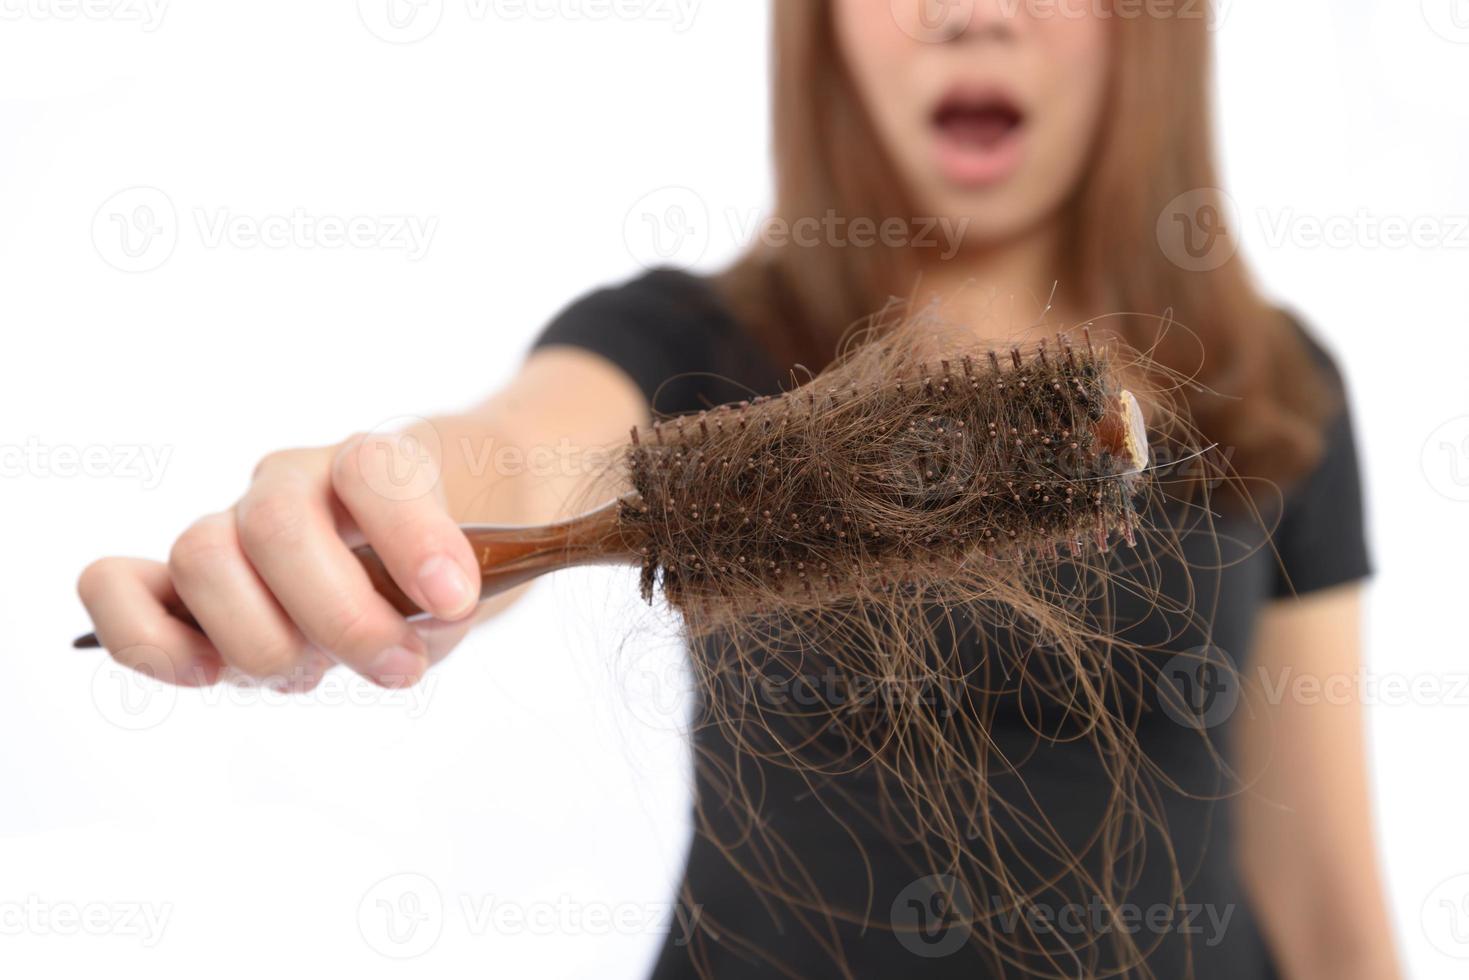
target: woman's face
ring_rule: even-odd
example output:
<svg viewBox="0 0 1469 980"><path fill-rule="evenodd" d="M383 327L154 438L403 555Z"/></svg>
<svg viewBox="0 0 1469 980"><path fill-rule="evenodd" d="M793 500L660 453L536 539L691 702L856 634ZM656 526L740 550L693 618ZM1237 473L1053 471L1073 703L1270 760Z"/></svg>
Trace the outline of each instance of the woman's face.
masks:
<svg viewBox="0 0 1469 980"><path fill-rule="evenodd" d="M1056 214L1082 176L1098 126L1109 69L1108 19L1093 12L1095 5L1031 0L832 0L838 43L878 135L907 186L913 206L924 209L923 217L968 219L966 243L981 246L999 244L1028 232Z"/></svg>

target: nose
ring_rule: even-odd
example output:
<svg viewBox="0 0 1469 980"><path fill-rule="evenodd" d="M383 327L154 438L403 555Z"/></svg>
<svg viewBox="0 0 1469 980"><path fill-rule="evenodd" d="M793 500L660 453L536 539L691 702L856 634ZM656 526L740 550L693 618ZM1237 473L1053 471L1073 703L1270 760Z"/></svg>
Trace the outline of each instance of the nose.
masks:
<svg viewBox="0 0 1469 980"><path fill-rule="evenodd" d="M913 8L910 12L926 39L938 42L981 39L1006 40L1013 36L1017 19L1026 0L894 0L895 4L906 4Z"/></svg>

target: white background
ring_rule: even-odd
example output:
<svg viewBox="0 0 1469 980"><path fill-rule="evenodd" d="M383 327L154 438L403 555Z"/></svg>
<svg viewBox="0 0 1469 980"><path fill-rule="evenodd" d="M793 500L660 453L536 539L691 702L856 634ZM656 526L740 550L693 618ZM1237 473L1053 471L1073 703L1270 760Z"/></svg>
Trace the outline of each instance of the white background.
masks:
<svg viewBox="0 0 1469 980"><path fill-rule="evenodd" d="M79 568L104 553L160 556L187 522L234 499L259 455L281 446L327 442L398 416L459 408L508 378L534 331L578 292L635 273L654 248L648 216L691 231L671 259L714 269L734 255L768 200L764 3L655 0L621 6L642 15L592 17L573 0L530 0L529 6L429 0L403 31L384 20L385 3L215 2L0 0L0 446L0 664L0 972L44 978L104 970L111 977L336 973L355 976L641 976L659 941L688 829L678 650L640 610L625 577L573 574L542 585L513 614L476 635L416 693L389 697L335 675L321 694L290 701L259 692L126 689L101 655L67 647L86 622L72 589ZM1377 577L1371 593L1371 674L1419 685L1403 704L1389 694L1372 710L1373 762L1394 913L1413 977L1461 977L1469 963L1469 926L1468 879L1469 699L1463 564L1469 515L1469 180L1469 4L1459 0L1236 2L1218 30L1225 171L1250 255L1271 293L1305 314L1340 357L1353 387L1368 476ZM299 229L270 244L215 233L222 218L268 231L296 213L309 220L365 218L366 241L332 248ZM112 216L148 216L161 232L130 257ZM1418 244L1382 244L1375 228L1418 218ZM386 932L386 909L410 916L418 900L417 932ZM427 231L414 246L392 232L403 216ZM160 938L141 913L166 917Z"/></svg>

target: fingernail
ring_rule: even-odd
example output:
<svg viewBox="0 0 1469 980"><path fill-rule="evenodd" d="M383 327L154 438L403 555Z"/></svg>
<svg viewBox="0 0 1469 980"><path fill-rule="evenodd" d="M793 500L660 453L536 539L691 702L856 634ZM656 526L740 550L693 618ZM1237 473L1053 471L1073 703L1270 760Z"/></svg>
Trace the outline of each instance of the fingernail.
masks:
<svg viewBox="0 0 1469 980"><path fill-rule="evenodd" d="M381 686L389 688L400 688L410 686L418 681L427 668L427 654L414 651L402 646L394 646L382 652L374 661L370 669L371 678Z"/></svg>
<svg viewBox="0 0 1469 980"><path fill-rule="evenodd" d="M475 603L477 596L468 578L458 563L442 555L431 558L423 564L418 575L418 584L429 607L427 611L441 618L453 618L463 614Z"/></svg>

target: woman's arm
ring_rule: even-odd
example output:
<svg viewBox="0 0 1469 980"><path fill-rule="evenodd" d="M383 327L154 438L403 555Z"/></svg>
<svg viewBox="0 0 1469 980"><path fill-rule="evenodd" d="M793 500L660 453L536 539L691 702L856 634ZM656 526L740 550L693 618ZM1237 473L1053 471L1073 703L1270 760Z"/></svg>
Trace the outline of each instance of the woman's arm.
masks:
<svg viewBox="0 0 1469 980"><path fill-rule="evenodd" d="M1392 980L1400 975L1384 899L1371 818L1361 698L1360 586L1347 585L1271 604L1261 618L1239 717L1240 773L1248 787L1238 801L1242 874L1287 980Z"/></svg>
<svg viewBox="0 0 1469 980"><path fill-rule="evenodd" d="M191 685L214 683L226 669L297 691L312 688L334 663L343 663L386 687L413 684L464 635L471 623L506 605L505 600L476 613L479 569L459 523L529 524L552 520L585 499L594 482L596 459L587 453L620 443L649 413L643 394L623 372L598 356L570 348L547 347L535 352L508 387L466 413L432 419L400 435L355 436L332 446L282 450L260 461L244 496L228 510L199 519L175 541L167 563L131 558L102 558L83 571L77 587L101 641L118 661L161 679ZM451 626L410 624L376 593L349 548L359 539L373 545L396 582L415 602ZM166 614L164 605L181 599L202 626L202 636Z"/></svg>
<svg viewBox="0 0 1469 980"><path fill-rule="evenodd" d="M606 449L626 443L631 428L646 423L650 408L634 383L608 360L579 348L554 346L537 349L509 385L463 415L432 420L435 442L440 448L446 510L459 523L538 524L572 515L570 509L583 507Z"/></svg>

